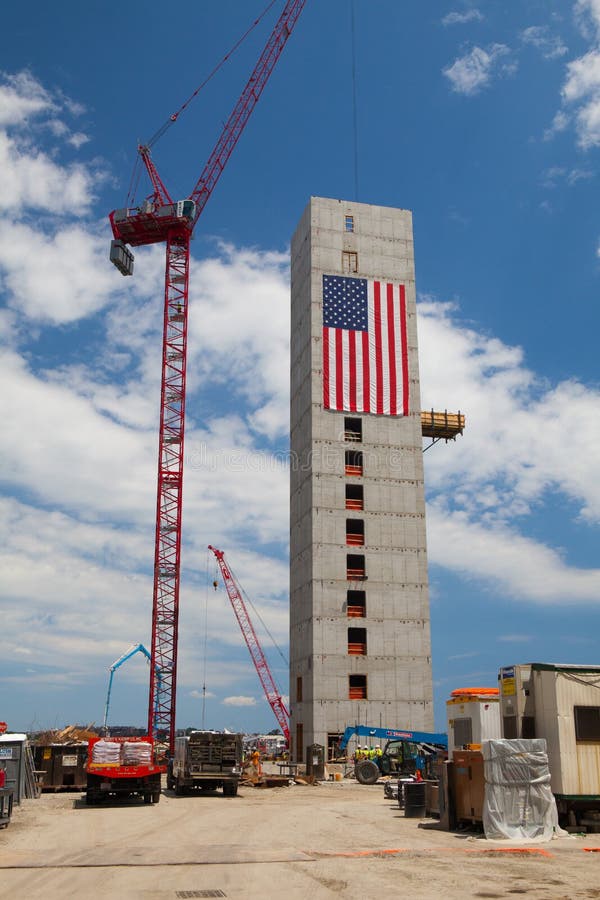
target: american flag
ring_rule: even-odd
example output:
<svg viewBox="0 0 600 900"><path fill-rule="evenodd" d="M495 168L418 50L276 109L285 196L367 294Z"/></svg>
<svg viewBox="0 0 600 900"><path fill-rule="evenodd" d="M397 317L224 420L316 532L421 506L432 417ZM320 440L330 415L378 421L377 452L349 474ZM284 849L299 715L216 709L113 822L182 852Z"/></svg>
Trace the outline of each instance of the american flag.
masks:
<svg viewBox="0 0 600 900"><path fill-rule="evenodd" d="M323 404L325 409L399 416L409 414L409 392L405 286L361 278L330 275L323 275Z"/></svg>

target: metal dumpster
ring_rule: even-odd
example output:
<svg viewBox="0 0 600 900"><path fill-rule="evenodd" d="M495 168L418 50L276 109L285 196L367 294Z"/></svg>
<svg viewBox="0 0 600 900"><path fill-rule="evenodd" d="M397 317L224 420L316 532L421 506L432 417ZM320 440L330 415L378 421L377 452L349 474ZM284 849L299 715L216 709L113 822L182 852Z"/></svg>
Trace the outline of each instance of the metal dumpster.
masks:
<svg viewBox="0 0 600 900"><path fill-rule="evenodd" d="M62 744L58 743L34 745L33 750L35 769L42 792L77 790L85 790L87 782L86 772L87 750L87 741L77 744Z"/></svg>

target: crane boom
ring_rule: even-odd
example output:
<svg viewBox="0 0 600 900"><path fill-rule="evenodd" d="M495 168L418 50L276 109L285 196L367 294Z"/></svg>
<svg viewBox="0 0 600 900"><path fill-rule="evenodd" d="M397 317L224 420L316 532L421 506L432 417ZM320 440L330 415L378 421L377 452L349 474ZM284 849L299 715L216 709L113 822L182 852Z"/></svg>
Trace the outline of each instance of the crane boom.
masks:
<svg viewBox="0 0 600 900"><path fill-rule="evenodd" d="M230 600L252 659L266 696L288 745L290 744L289 713L278 690L259 642L242 597L241 591L224 559L224 553L210 545L208 549L212 551L215 556Z"/></svg>
<svg viewBox="0 0 600 900"><path fill-rule="evenodd" d="M306 0L288 0L239 99L236 104L207 163L190 196L196 205L194 224L202 212L255 106L304 7Z"/></svg>
<svg viewBox="0 0 600 900"><path fill-rule="evenodd" d="M171 756L174 752L176 697L182 507L190 254L190 241L195 226L272 72L307 0L287 0L261 55L190 197L173 202L151 158L149 147L141 145L138 149L154 191L139 207L113 210L109 216L114 239L111 244L110 259L123 275L133 275L133 253L127 248L162 242L166 243L162 361L152 621L152 638L148 716L148 732L153 735L160 731L166 735Z"/></svg>

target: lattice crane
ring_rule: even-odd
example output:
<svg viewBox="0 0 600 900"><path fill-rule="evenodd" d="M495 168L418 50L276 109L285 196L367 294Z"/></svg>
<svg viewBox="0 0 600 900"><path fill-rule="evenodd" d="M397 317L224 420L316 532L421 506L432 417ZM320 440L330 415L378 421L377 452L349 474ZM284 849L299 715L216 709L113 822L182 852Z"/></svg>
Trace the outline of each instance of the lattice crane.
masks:
<svg viewBox="0 0 600 900"><path fill-rule="evenodd" d="M289 726L290 714L284 703L273 677L257 637L242 596L242 592L225 561L224 552L209 545L208 549L212 551L216 559L230 600L252 659L266 696L289 747L290 743L290 735Z"/></svg>
<svg viewBox="0 0 600 900"><path fill-rule="evenodd" d="M148 733L166 732L171 753L174 749L176 696L184 433L185 409L190 241L194 229L305 5L305 0L287 0L261 55L216 144L193 190L187 198L175 202L170 196L151 158L149 145L138 147L138 152L151 180L153 192L139 207L114 210L109 216L113 234L110 258L124 276L133 274L133 254L129 248L162 242L166 244L161 388L151 653ZM160 683L155 675L161 673Z"/></svg>

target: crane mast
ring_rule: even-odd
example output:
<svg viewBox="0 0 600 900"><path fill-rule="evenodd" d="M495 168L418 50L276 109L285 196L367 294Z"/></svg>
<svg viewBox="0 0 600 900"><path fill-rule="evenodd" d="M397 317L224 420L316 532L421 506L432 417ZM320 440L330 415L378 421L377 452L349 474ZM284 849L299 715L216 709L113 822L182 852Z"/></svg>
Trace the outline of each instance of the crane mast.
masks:
<svg viewBox="0 0 600 900"><path fill-rule="evenodd" d="M153 188L153 193L138 207L114 210L109 217L113 234L110 258L123 275L132 275L134 259L129 248L161 242L166 244L165 278L156 516L148 732L166 734L171 755L174 749L175 730L183 475L190 253L190 241L195 226L272 72L305 4L305 0L287 0L261 55L190 197L173 202L145 145L138 148Z"/></svg>
<svg viewBox="0 0 600 900"><path fill-rule="evenodd" d="M289 720L289 712L284 703L275 682L257 637L246 607L243 600L241 591L225 561L223 552L210 545L208 549L212 551L216 559L230 600L267 699L289 747L290 743Z"/></svg>

